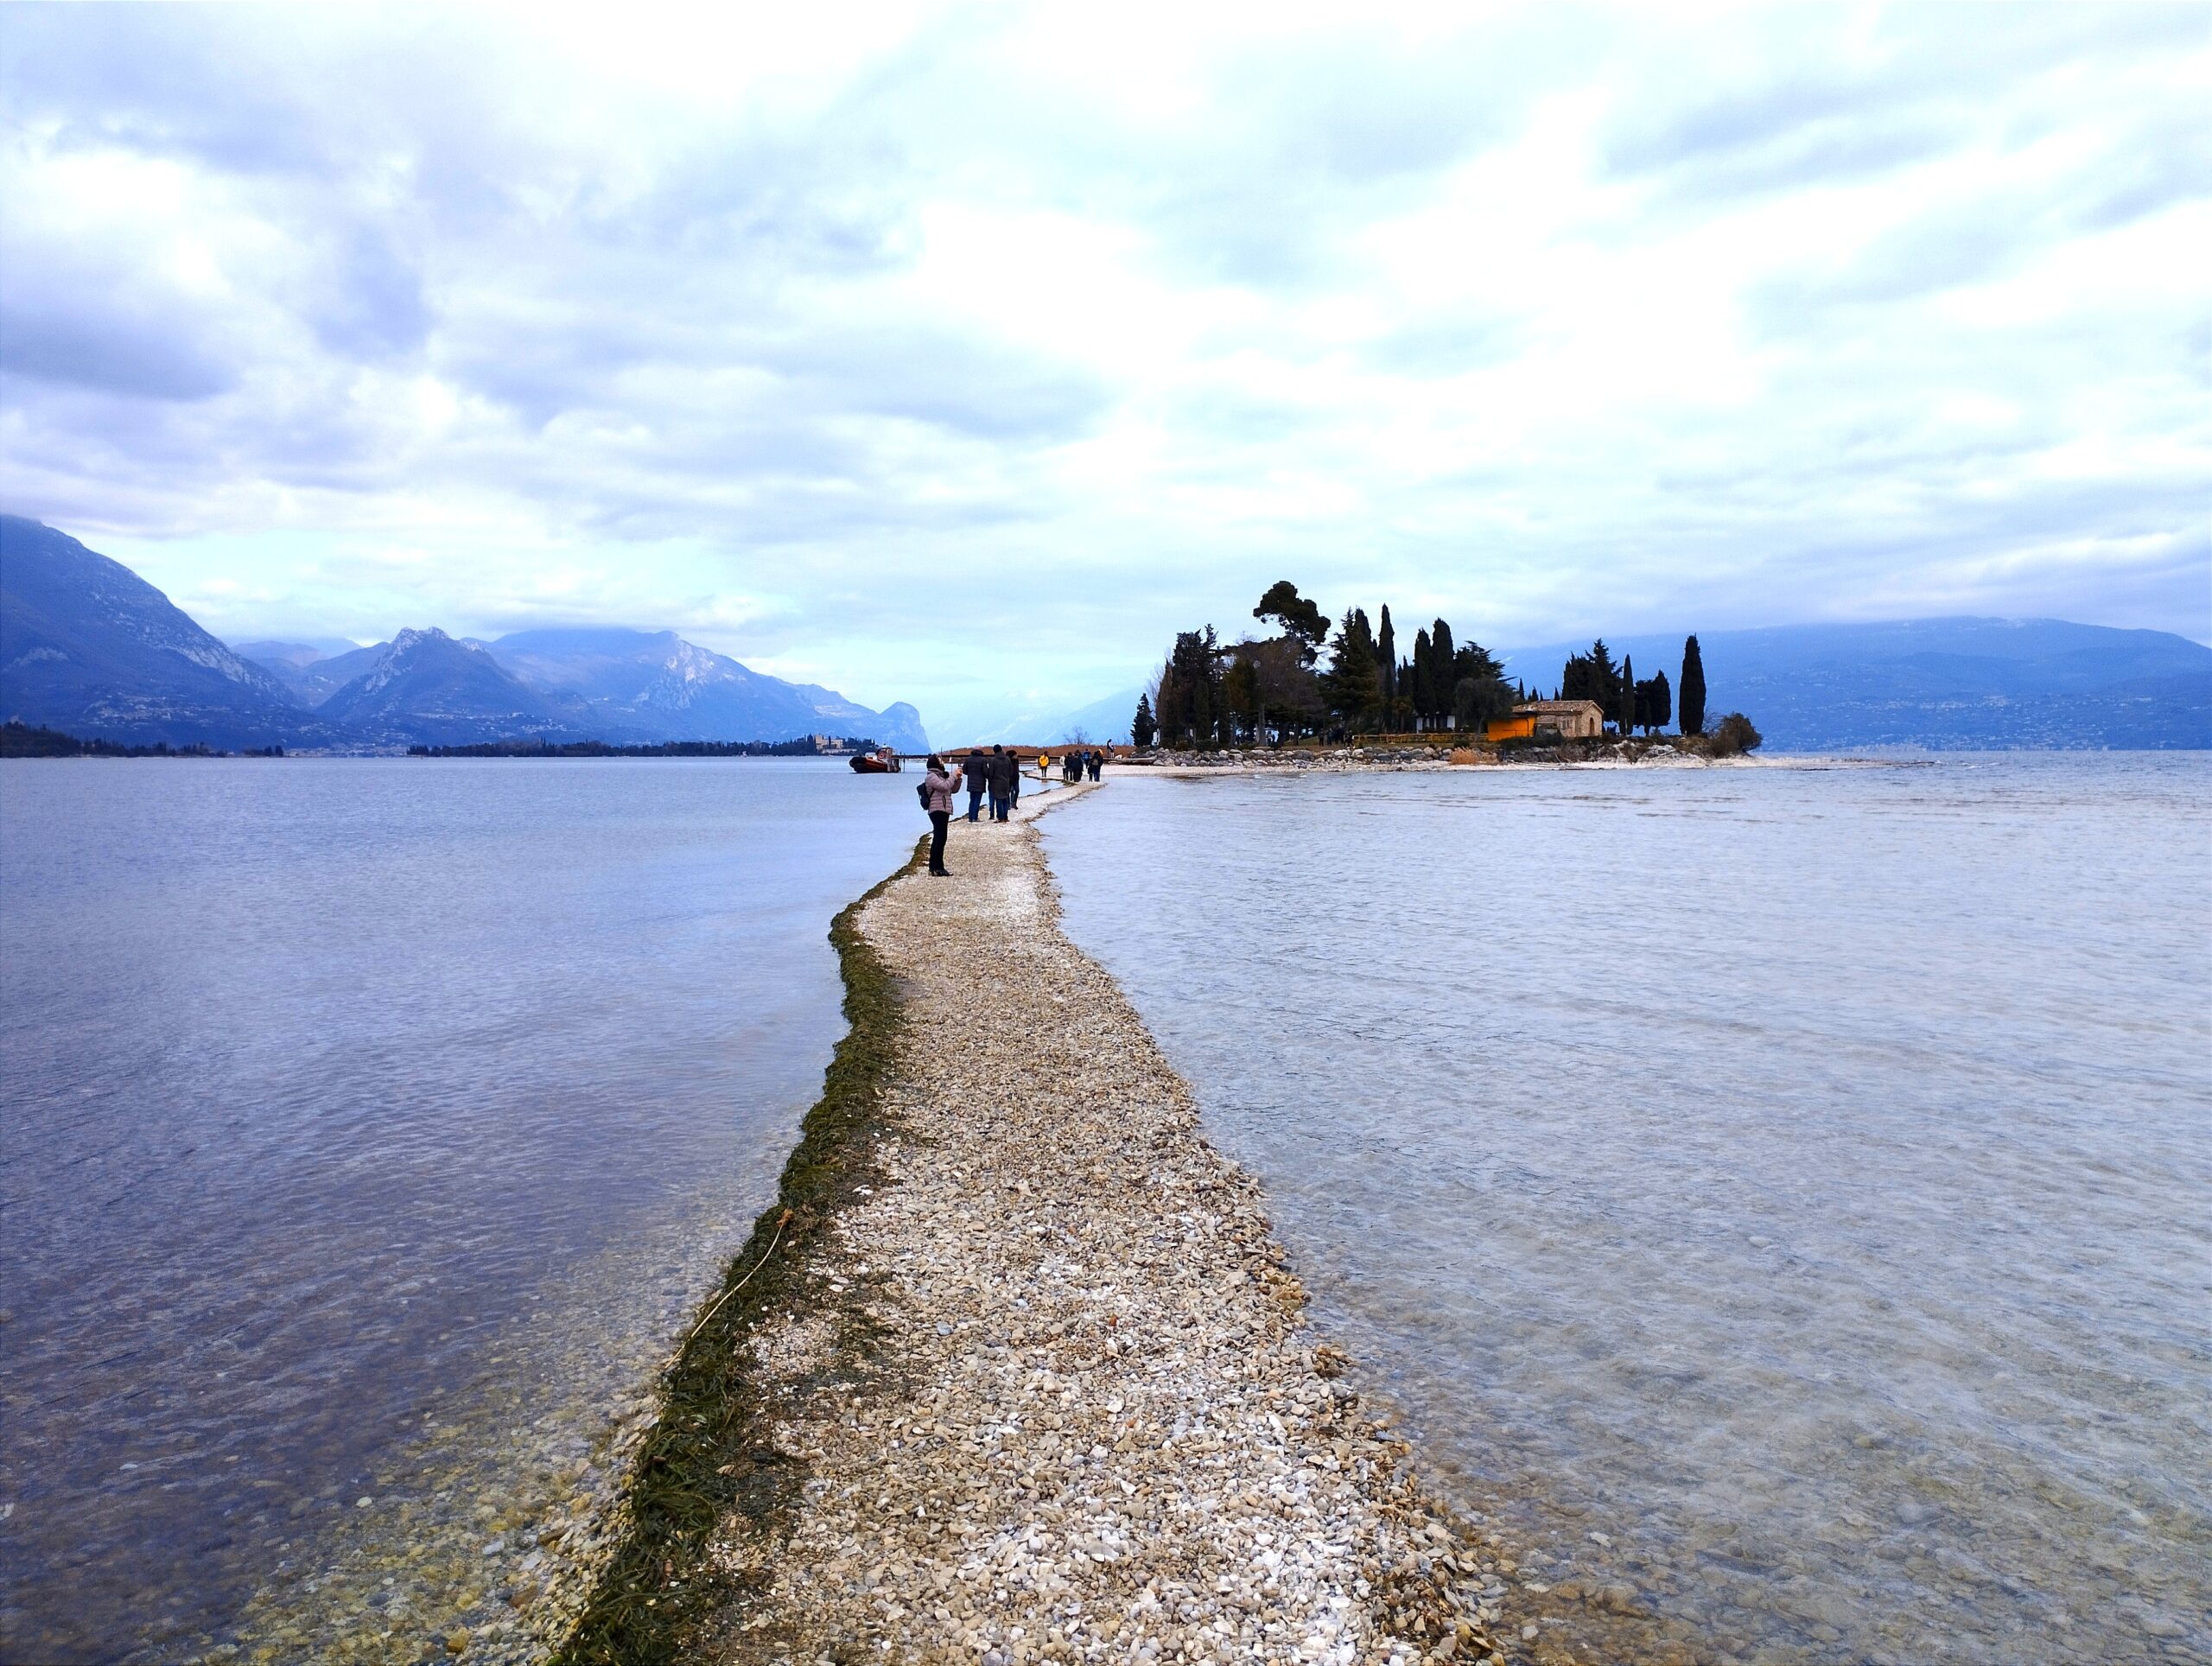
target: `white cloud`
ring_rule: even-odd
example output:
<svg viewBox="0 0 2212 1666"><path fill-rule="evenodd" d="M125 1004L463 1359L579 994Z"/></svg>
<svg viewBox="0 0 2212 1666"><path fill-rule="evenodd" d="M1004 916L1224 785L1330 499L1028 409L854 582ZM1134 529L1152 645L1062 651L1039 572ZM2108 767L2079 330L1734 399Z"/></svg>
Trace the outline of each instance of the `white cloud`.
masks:
<svg viewBox="0 0 2212 1666"><path fill-rule="evenodd" d="M232 633L376 636L417 622L479 634L568 618L658 626L873 701L981 704L1005 688L1065 706L1135 681L1179 625L1236 626L1274 577L1503 641L1927 611L2038 612L2209 633L2207 499L2208 48L2183 7L1703 13L1268 8L963 8L386 12L375 9L16 10L0 42L0 497L137 563Z"/></svg>

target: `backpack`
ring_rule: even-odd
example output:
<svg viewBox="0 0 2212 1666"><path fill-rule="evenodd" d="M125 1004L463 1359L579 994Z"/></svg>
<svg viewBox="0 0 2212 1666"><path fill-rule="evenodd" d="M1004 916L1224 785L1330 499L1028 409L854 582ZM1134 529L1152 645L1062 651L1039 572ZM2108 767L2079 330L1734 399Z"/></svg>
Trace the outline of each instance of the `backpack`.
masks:
<svg viewBox="0 0 2212 1666"><path fill-rule="evenodd" d="M926 812L929 809L930 798L930 791L928 783L926 779L917 784L918 798L922 807Z"/></svg>

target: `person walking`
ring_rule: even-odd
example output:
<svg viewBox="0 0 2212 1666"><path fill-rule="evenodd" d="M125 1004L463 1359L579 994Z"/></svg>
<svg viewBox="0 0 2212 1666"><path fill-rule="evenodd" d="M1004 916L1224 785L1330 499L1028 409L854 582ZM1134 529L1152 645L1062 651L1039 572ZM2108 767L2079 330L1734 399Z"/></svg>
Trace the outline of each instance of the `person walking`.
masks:
<svg viewBox="0 0 2212 1666"><path fill-rule="evenodd" d="M928 870L932 876L950 876L944 861L957 779L949 772L941 755L931 754L928 759L925 776L920 785L920 796L932 828Z"/></svg>
<svg viewBox="0 0 2212 1666"><path fill-rule="evenodd" d="M989 761L988 781L992 820L1002 823L1009 820L1012 799L1019 773L1016 760L1000 744L995 744Z"/></svg>
<svg viewBox="0 0 2212 1666"><path fill-rule="evenodd" d="M1088 761L1088 774L1090 781L1096 783L1101 780L1104 753L1103 748L1095 748L1090 751Z"/></svg>
<svg viewBox="0 0 2212 1666"><path fill-rule="evenodd" d="M988 760L978 745L973 748L962 766L969 798L966 817L972 823L979 820L979 811L988 788L989 767Z"/></svg>

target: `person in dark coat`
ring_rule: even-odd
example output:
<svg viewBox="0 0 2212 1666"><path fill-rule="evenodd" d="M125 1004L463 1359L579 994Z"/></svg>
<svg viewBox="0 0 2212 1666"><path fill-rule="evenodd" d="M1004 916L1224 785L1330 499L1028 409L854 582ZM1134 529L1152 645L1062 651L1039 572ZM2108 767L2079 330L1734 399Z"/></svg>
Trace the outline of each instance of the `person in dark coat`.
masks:
<svg viewBox="0 0 2212 1666"><path fill-rule="evenodd" d="M969 796L966 819L973 823L979 819L979 811L988 789L989 771L988 760L979 747L974 747L962 766Z"/></svg>
<svg viewBox="0 0 2212 1666"><path fill-rule="evenodd" d="M988 763L988 781L992 820L1003 823L1009 819L1013 800L1018 787L1019 769L1016 760L1001 744L995 744Z"/></svg>
<svg viewBox="0 0 2212 1666"><path fill-rule="evenodd" d="M1090 752L1087 762L1088 779L1095 783L1101 779L1104 754L1102 748L1094 748Z"/></svg>

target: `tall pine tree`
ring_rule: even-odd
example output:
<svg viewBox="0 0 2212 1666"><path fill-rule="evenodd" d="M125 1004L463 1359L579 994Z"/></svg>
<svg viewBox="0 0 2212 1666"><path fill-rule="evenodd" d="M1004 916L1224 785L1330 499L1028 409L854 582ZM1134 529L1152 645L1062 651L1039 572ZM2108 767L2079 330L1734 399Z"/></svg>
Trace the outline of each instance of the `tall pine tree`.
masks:
<svg viewBox="0 0 2212 1666"><path fill-rule="evenodd" d="M1340 625L1329 667L1323 678L1325 696L1331 710L1341 718L1348 730L1356 730L1366 722L1376 703L1379 688L1374 636L1363 609L1349 608Z"/></svg>
<svg viewBox="0 0 2212 1666"><path fill-rule="evenodd" d="M1388 604L1381 608L1376 647L1380 703L1382 713L1382 726L1389 728L1398 691L1398 665L1394 630Z"/></svg>
<svg viewBox="0 0 2212 1666"><path fill-rule="evenodd" d="M1635 699L1636 694L1631 655L1624 654L1617 696L1617 709L1620 731L1624 739L1633 734L1636 722Z"/></svg>
<svg viewBox="0 0 2212 1666"><path fill-rule="evenodd" d="M1694 633L1686 639L1680 688L1676 696L1681 733L1687 735L1703 732L1707 692L1698 639Z"/></svg>

